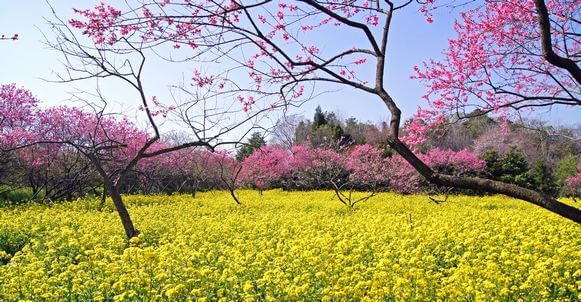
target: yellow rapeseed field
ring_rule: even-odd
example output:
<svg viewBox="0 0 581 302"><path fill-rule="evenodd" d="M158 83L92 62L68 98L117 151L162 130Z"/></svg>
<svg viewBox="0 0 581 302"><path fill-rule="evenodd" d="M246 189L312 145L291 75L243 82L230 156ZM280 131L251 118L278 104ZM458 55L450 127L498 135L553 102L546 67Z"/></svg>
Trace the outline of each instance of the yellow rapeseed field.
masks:
<svg viewBox="0 0 581 302"><path fill-rule="evenodd" d="M84 301L196 301L293 301L297 300L352 301L436 301L581 301L581 226L526 203L502 197L457 196L438 206L424 196L405 196L386 193L373 198L351 210L339 203L330 192L298 192L266 191L262 197L253 191L241 191L242 206L237 206L225 192L201 193L195 199L189 196L127 196L126 200L141 235L127 243L117 215L109 205L103 212L98 210L99 200L82 200L71 203L47 205L29 205L0 208L0 301L30 300L35 301L79 300Z"/></svg>

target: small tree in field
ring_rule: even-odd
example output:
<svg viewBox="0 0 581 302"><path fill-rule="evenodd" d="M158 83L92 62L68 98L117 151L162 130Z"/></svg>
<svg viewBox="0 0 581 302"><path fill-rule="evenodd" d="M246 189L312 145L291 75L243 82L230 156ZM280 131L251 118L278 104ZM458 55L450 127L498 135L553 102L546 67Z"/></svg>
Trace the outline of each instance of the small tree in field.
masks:
<svg viewBox="0 0 581 302"><path fill-rule="evenodd" d="M286 150L279 148L266 146L255 150L250 156L249 156L244 159L242 166L241 182L249 184L258 189L261 195L263 190L271 188L281 184L280 183L282 176L290 172L290 153Z"/></svg>
<svg viewBox="0 0 581 302"><path fill-rule="evenodd" d="M288 162L288 172L282 175L283 186L292 189L308 190L327 189L333 189L339 201L351 209L357 204L367 200L374 196L380 188L381 184L385 184L385 174L381 173L385 170L381 160L368 167L367 164L379 157L379 151L370 146L359 146L355 148L350 156L344 153L328 148L315 148L305 145L292 147ZM353 194L356 189L367 190L371 192L362 197Z"/></svg>
<svg viewBox="0 0 581 302"><path fill-rule="evenodd" d="M352 208L359 203L367 200L376 195L378 191L383 191L389 189L389 178L388 171L385 159L382 158L380 150L370 145L358 145L348 150L346 167L350 172L348 181L340 186L333 182L335 192L340 201ZM365 191L370 193L364 196L356 198L353 194L354 189Z"/></svg>
<svg viewBox="0 0 581 302"><path fill-rule="evenodd" d="M222 171L218 160L216 160L216 154L210 152L206 150L195 150L191 161L190 172L192 175L192 196L195 197L197 191L201 189L218 189L223 187L221 176Z"/></svg>
<svg viewBox="0 0 581 302"><path fill-rule="evenodd" d="M221 180L223 185L229 192L232 198L236 203L238 205L242 205L240 200L235 192L239 185L240 181L240 177L243 167L242 163L241 163L225 151L220 151L222 152L212 153L213 159L211 159L218 164L219 168L219 176Z"/></svg>

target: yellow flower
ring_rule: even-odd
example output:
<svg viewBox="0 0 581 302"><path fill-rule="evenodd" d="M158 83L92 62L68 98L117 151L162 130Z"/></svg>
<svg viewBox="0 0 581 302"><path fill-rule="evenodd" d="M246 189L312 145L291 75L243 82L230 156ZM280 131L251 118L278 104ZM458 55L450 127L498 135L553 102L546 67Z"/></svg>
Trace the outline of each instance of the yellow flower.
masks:
<svg viewBox="0 0 581 302"><path fill-rule="evenodd" d="M328 200L332 192L267 192L261 197L253 191L239 191L244 207L235 206L226 192L199 193L194 201L190 196L124 196L141 235L126 242L115 212L99 211L94 200L84 200L48 206L30 204L0 211L0 298L9 301L25 298L50 300L89 299L97 301L150 300L212 300L227 301L264 299L268 301L301 300L330 301L359 300L363 301L400 300L436 301L477 300L572 301L581 299L581 228L530 205L498 196L453 196L450 203L438 206L427 202L424 196L382 194L350 211L337 202ZM410 225L410 214L413 219L413 229Z"/></svg>

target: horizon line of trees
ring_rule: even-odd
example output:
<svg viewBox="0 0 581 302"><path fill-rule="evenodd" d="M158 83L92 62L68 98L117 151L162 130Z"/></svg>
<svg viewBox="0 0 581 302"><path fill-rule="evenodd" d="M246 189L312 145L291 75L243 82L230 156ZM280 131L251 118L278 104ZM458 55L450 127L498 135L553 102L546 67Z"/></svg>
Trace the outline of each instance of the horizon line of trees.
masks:
<svg viewBox="0 0 581 302"><path fill-rule="evenodd" d="M235 190L242 187L259 189L310 190L328 189L338 191L393 191L403 193L442 193L436 186L429 184L406 162L394 152L381 139L387 130L385 125L360 122L352 117L342 121L335 113L322 111L318 106L312 121L294 119L294 123L282 124L275 128L267 146L265 133L253 132L246 144L242 144L235 156L225 151L211 152L204 149L187 149L158 156L139 165L128 175L121 192L126 194L143 193L190 193L195 196L195 192L215 189L230 190L236 200ZM580 196L581 179L578 141L566 137L578 135L575 128L562 128L557 136L541 130L544 125L532 129L518 123L507 124L485 116L435 129L421 148L420 156L434 170L453 175L479 176L514 184L553 196ZM103 185L98 173L88 159L76 149L47 144L35 146L19 153L5 154L0 162L0 199L71 200L85 196L103 194ZM29 193L15 198L15 192L22 192L22 187ZM454 192L477 193L469 190L455 190Z"/></svg>

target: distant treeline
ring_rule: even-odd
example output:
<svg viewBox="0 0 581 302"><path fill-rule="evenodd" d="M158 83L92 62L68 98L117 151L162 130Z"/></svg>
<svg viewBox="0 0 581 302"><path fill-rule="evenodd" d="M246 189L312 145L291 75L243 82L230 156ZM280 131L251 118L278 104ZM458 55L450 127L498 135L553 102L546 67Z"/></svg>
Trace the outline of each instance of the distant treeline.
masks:
<svg viewBox="0 0 581 302"><path fill-rule="evenodd" d="M125 182L123 193L194 193L201 190L224 189L233 190L240 187L250 187L259 189L280 188L291 190L333 189L371 191L395 191L403 193L440 193L444 191L425 182L412 167L390 150L384 140L388 132L387 125L358 121L354 118L341 119L333 112L323 112L319 106L311 120L291 116L282 121L269 133L254 132L234 155L224 151L213 153L198 148L165 154L140 163ZM516 184L554 196L579 196L581 184L579 169L581 146L579 139L580 128L570 127L555 128L540 122L527 121L515 122L500 121L475 112L473 118L432 129L426 142L419 147L419 156L436 171L450 174L480 176ZM87 159L74 148L54 148L50 146L37 146L26 151L0 154L0 199L17 201L26 200L71 200L88 195L101 195L103 190L100 177Z"/></svg>

